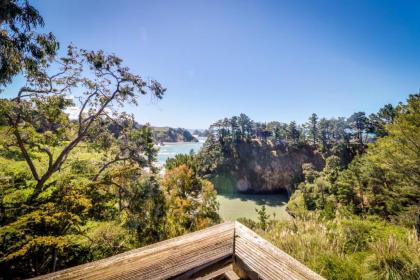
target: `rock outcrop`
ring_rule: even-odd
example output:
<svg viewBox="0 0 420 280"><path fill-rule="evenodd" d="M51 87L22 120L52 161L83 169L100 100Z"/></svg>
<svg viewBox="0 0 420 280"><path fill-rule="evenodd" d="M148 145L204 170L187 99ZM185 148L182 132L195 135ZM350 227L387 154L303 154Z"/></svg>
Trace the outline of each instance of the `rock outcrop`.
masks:
<svg viewBox="0 0 420 280"><path fill-rule="evenodd" d="M238 192L249 193L267 193L286 192L291 193L297 183L303 180L302 167L302 163L312 163L316 169L320 170L323 168L324 162L321 154L308 145L296 146L275 145L268 143L262 143L254 141L250 143L240 143L235 145L235 149L231 159L226 161L227 164L221 169L224 177L229 177L229 181ZM226 185L222 187L226 190Z"/></svg>

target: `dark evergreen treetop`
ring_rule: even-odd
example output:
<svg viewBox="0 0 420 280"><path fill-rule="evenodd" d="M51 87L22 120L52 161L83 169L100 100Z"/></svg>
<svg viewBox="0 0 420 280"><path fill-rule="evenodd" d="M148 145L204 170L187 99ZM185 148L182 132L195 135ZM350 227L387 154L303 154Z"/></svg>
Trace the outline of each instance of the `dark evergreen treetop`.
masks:
<svg viewBox="0 0 420 280"><path fill-rule="evenodd" d="M34 31L37 27L45 25L43 19L37 10L26 1L16 0L0 0L0 86L4 86L9 83L15 75L23 71L29 74L33 74L41 69L38 69L55 55L59 45L52 33L44 34L39 34Z"/></svg>

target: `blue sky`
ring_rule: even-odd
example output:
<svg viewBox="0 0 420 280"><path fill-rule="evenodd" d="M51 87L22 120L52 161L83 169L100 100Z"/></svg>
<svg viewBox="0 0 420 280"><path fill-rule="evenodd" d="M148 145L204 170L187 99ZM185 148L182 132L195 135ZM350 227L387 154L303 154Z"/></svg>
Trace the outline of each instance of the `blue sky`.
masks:
<svg viewBox="0 0 420 280"><path fill-rule="evenodd" d="M89 49L100 49L118 54L131 69L146 78L158 79L168 89L167 94L161 102L145 97L139 107L125 107L127 111L134 113L138 121L161 126L165 125L192 128L205 128L215 120L243 112L258 121L278 120L285 122L293 120L304 123L313 111L324 117L347 116L356 111L376 112L383 104L404 101L408 94L418 92L420 86L420 1L369 1L365 0L337 1L249 1L241 0L177 1L140 1L39 0L30 2L43 14L46 24L46 29L52 31L64 46L71 42L81 47Z"/></svg>

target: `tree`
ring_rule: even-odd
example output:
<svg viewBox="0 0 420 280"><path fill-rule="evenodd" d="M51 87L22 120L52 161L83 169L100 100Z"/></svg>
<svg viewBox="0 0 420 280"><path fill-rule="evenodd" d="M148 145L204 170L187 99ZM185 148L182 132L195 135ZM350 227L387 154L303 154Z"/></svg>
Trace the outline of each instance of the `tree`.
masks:
<svg viewBox="0 0 420 280"><path fill-rule="evenodd" d="M197 161L200 168L200 173L205 174L209 174L213 173L222 165L224 161L224 157L223 148L220 142L214 135L210 134L200 151L200 152L197 156Z"/></svg>
<svg viewBox="0 0 420 280"><path fill-rule="evenodd" d="M242 138L246 138L250 137L251 131L251 122L250 118L246 115L242 113L241 113L238 118L238 124L240 129L241 135Z"/></svg>
<svg viewBox="0 0 420 280"><path fill-rule="evenodd" d="M276 121L272 121L267 124L267 129L271 131L271 133L273 136L275 141L279 144L284 140L287 138L287 124L281 123Z"/></svg>
<svg viewBox="0 0 420 280"><path fill-rule="evenodd" d="M216 193L213 184L209 181L202 178L192 169L185 164L173 167L167 171L162 182L162 186L165 197L165 207L166 211L165 224L165 232L168 238L178 236L190 231L202 229L210 225L220 222L220 218L217 212L219 206L216 197Z"/></svg>
<svg viewBox="0 0 420 280"><path fill-rule="evenodd" d="M364 112L358 112L353 114L349 117L347 121L349 125L349 126L354 132L354 136L360 145L363 145L363 132L364 134L366 127L367 129L367 122L368 120Z"/></svg>
<svg viewBox="0 0 420 280"><path fill-rule="evenodd" d="M382 137L387 135L386 132L385 126L393 123L396 115L396 109L390 104L388 104L381 108L377 114L371 114L369 117L369 126L368 128L369 132L373 133L378 137Z"/></svg>
<svg viewBox="0 0 420 280"><path fill-rule="evenodd" d="M240 135L238 123L238 117L234 116L229 120L230 124L230 128L232 140L240 139Z"/></svg>
<svg viewBox="0 0 420 280"><path fill-rule="evenodd" d="M314 112L309 119L308 123L309 135L312 140L313 145L316 145L318 137L318 126L317 128L318 122L318 117Z"/></svg>
<svg viewBox="0 0 420 280"><path fill-rule="evenodd" d="M33 75L55 55L59 45L52 33L46 34L36 34L33 30L40 26L44 25L43 19L35 8L26 1L12 0L2 0L0 3L0 86L4 86L10 82L14 76L22 71L24 71L31 75Z"/></svg>
<svg viewBox="0 0 420 280"><path fill-rule="evenodd" d="M255 211L257 212L258 216L258 224L261 229L265 231L267 228L270 216L267 214L266 207L264 204L261 208L262 209L257 209L256 207Z"/></svg>
<svg viewBox="0 0 420 280"><path fill-rule="evenodd" d="M323 175L328 182L332 184L336 182L337 178L338 178L341 167L340 162L341 161L339 157L334 155L333 155L325 159L325 166L322 172Z"/></svg>
<svg viewBox="0 0 420 280"><path fill-rule="evenodd" d="M327 118L322 118L319 122L319 126L318 124L319 130L319 137L322 147L323 150L327 150L330 148L331 140L331 120L325 119Z"/></svg>
<svg viewBox="0 0 420 280"><path fill-rule="evenodd" d="M262 123L258 122L254 122L256 123L253 123L253 129L255 132L255 134L256 138L261 140L262 138L262 132L263 130Z"/></svg>
<svg viewBox="0 0 420 280"><path fill-rule="evenodd" d="M299 142L300 135L300 131L298 129L295 121L291 121L293 122L290 122L287 128L287 137L288 139L291 143L296 144Z"/></svg>
<svg viewBox="0 0 420 280"><path fill-rule="evenodd" d="M1 223L0 238L4 241L1 245L0 270L9 272L11 276L29 277L68 266L78 250L83 247L70 236L81 238L83 234L81 228L90 219L97 221L114 220L128 199L121 196L140 177L144 167L149 167L154 172L153 162L156 155L149 127L137 129L132 116L117 111L118 106L137 103L139 96L149 92L160 99L166 90L157 82L146 83L140 76L131 73L128 68L122 66L122 60L114 55L107 55L102 52L90 52L70 46L67 51L67 55L50 63L40 64L36 72L28 72L26 85L19 90L14 98L0 100L0 123L7 125L0 129L2 150L10 154L5 159L10 165L1 165L0 172L1 178L10 178L3 184L0 195ZM74 104L74 99L81 103L75 120L70 119L66 110ZM78 153L85 149L96 152L90 154L93 160L78 159ZM120 127L118 135L111 134L110 124ZM54 74L48 74L51 68L60 70ZM120 205L118 210L114 207L116 203Z"/></svg>
<svg viewBox="0 0 420 280"><path fill-rule="evenodd" d="M338 117L337 119L333 119L331 120L332 126L332 138L334 139L335 143L342 142L347 144L350 138L349 134L347 131L348 126L344 117Z"/></svg>
<svg viewBox="0 0 420 280"><path fill-rule="evenodd" d="M188 154L179 154L175 155L175 157L166 159L165 168L169 170L174 169L172 168L178 167L184 164L194 172L196 173L198 172L197 163L197 156L193 153Z"/></svg>
<svg viewBox="0 0 420 280"><path fill-rule="evenodd" d="M269 129L268 128L266 124L264 122L261 126L261 137L263 141L266 141L268 138L272 136L272 131Z"/></svg>
<svg viewBox="0 0 420 280"><path fill-rule="evenodd" d="M391 104L387 104L379 110L378 115L386 124L390 124L394 122L394 120L397 114L397 112L393 105Z"/></svg>
<svg viewBox="0 0 420 280"><path fill-rule="evenodd" d="M388 136L379 139L368 151L367 158L373 162L387 174L387 178L399 181L402 187L406 187L417 194L420 183L420 146L419 142L420 136L420 94L409 95L407 104L400 104L396 109L396 115L393 123L386 126Z"/></svg>
<svg viewBox="0 0 420 280"><path fill-rule="evenodd" d="M107 130L110 123L114 123L122 119L127 119L127 115L121 115L113 107L117 105L130 104L137 104L138 94L146 94L148 88L158 99L163 96L165 89L156 81L147 84L140 76L130 73L128 68L121 66L122 60L114 55L105 55L102 51L92 52L69 46L66 56L55 62L60 66L59 72L53 75L48 75L49 64L43 65L38 73L28 76L27 85L21 88L15 98L9 100L1 99L1 113L8 125L12 128L7 136L11 140L7 145L18 147L31 171L33 177L37 183L33 193L30 197L29 202L34 201L46 189L45 184L55 172L59 170L72 150L83 140L87 139L91 135L96 135L90 139L100 139ZM131 157L139 163L144 162L139 153L127 146L110 161L103 164L101 171L114 163ZM76 122L70 122L64 110L73 104L70 94L76 88L83 92L75 97L80 103L80 109ZM48 155L47 169L42 170L35 165L34 161L27 148L33 148ZM65 144L63 149L54 157L53 148ZM93 75L94 79L82 75L89 70ZM37 131L43 131L43 137L39 137Z"/></svg>
<svg viewBox="0 0 420 280"><path fill-rule="evenodd" d="M299 186L305 199L307 209L322 209L326 206L331 206L344 208L351 213L359 215L376 215L388 220L398 221L413 228L417 220L420 191L418 187L420 183L420 147L417 142L420 137L420 94L409 96L407 103L398 105L392 123L385 126L386 136L378 139L375 143L369 144L367 151L355 157L344 170L341 165L341 159L334 155L327 158L325 166L319 177L317 177L312 185L313 172L307 165L304 169L305 177L308 181ZM321 201L317 195L317 192L321 194ZM359 115L363 120L363 113Z"/></svg>
<svg viewBox="0 0 420 280"><path fill-rule="evenodd" d="M304 176L305 180L305 182L310 184L314 183L315 179L319 176L319 172L315 170L315 168L312 163L304 163L302 166L302 172Z"/></svg>
<svg viewBox="0 0 420 280"><path fill-rule="evenodd" d="M134 229L138 245L143 246L163 240L167 237L167 232L165 228L166 217L165 196L163 191L155 177L151 177L143 176L132 182L133 183L124 189L124 196L126 200L125 206L125 210L127 214L127 224L130 229Z"/></svg>

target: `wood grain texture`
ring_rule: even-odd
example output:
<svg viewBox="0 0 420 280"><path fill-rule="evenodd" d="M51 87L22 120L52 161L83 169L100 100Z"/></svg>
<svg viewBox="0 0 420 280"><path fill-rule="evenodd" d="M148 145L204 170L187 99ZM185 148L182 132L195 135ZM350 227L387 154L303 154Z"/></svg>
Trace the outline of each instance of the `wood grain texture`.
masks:
<svg viewBox="0 0 420 280"><path fill-rule="evenodd" d="M225 279L232 280L238 280L240 279L233 270L233 265L231 264L229 265L224 267L206 275L201 277L196 278L196 280L227 280Z"/></svg>
<svg viewBox="0 0 420 280"><path fill-rule="evenodd" d="M259 236L254 232L238 222L235 222L235 232L234 255L235 265L237 265L239 274L241 274L240 271L245 272L248 277L252 279L280 280L282 279L305 280L312 280L325 279L320 276L298 261Z"/></svg>
<svg viewBox="0 0 420 280"><path fill-rule="evenodd" d="M231 256L233 251L234 222L227 222L207 229L157 243L98 261L89 263L60 271L35 278L33 278L38 280L47 279L58 279L62 280L71 279L111 279L115 280L122 279L145 279L149 280L156 279L168 279L200 266Z"/></svg>
<svg viewBox="0 0 420 280"><path fill-rule="evenodd" d="M201 279L240 279L253 279L279 280L283 279L304 280L317 280L323 278L287 254L271 244L243 225L237 222L227 222L206 229L157 243L98 261L89 263L60 271L35 278L36 280L51 279L69 280L82 279L93 280L91 279L120 280L145 279L149 280L160 279L194 279L198 277L204 277Z"/></svg>

